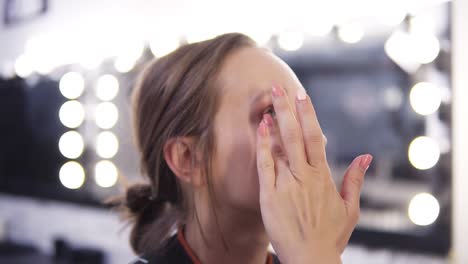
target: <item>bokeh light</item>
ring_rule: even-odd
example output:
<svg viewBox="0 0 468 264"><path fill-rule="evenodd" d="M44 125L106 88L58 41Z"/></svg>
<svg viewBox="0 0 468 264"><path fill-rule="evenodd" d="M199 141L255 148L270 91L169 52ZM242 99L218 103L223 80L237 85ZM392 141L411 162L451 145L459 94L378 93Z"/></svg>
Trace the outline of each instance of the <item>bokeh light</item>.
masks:
<svg viewBox="0 0 468 264"><path fill-rule="evenodd" d="M344 42L353 44L358 42L362 39L364 35L364 31L363 27L359 24L355 23L351 23L347 24L339 25L338 30L338 37Z"/></svg>
<svg viewBox="0 0 468 264"><path fill-rule="evenodd" d="M79 97L80 97L84 90L85 82L83 77L80 73L74 72L69 72L65 74L64 74L60 80L59 87L60 87L60 91L65 98L71 99L75 99Z"/></svg>
<svg viewBox="0 0 468 264"><path fill-rule="evenodd" d="M180 45L179 39L177 37L173 36L161 36L156 38L155 38L150 41L149 44L150 49L153 55L158 58L164 56L178 48Z"/></svg>
<svg viewBox="0 0 468 264"><path fill-rule="evenodd" d="M102 158L108 159L114 157L118 151L119 146L119 142L115 134L109 131L104 131L99 134L98 133L96 144L96 151L98 155Z"/></svg>
<svg viewBox="0 0 468 264"><path fill-rule="evenodd" d="M439 109L442 100L440 88L435 85L431 83L425 82L420 82L413 86L410 92L410 103L415 112L422 115L427 115L431 114L435 112Z"/></svg>
<svg viewBox="0 0 468 264"><path fill-rule="evenodd" d="M288 31L281 33L278 37L278 45L283 49L287 51L293 51L297 50L301 48L304 42L304 34L300 32L294 31Z"/></svg>
<svg viewBox="0 0 468 264"><path fill-rule="evenodd" d="M410 144L408 151L408 155L410 163L417 169L422 170L426 170L431 168L436 165L439 159L440 155L440 148L437 142L432 138L424 136L415 138Z"/></svg>
<svg viewBox="0 0 468 264"><path fill-rule="evenodd" d="M59 149L63 156L70 159L75 159L79 157L83 153L84 147L84 142L82 137L81 134L75 131L68 131L61 136L59 140Z"/></svg>
<svg viewBox="0 0 468 264"><path fill-rule="evenodd" d="M97 82L96 91L96 95L100 100L105 101L109 101L113 99L117 96L119 89L119 83L116 77L112 75L108 74L107 74L100 77L99 78Z"/></svg>
<svg viewBox="0 0 468 264"><path fill-rule="evenodd" d="M59 179L63 186L70 189L76 189L80 188L83 184L85 180L85 173L83 167L77 162L73 161L69 161L63 165L62 166L59 172Z"/></svg>
<svg viewBox="0 0 468 264"><path fill-rule="evenodd" d="M110 161L106 160L102 160L97 163L95 167L95 183L101 187L106 188L114 186L117 181L118 177L118 170L116 166Z"/></svg>
<svg viewBox="0 0 468 264"><path fill-rule="evenodd" d="M61 107L59 111L59 118L63 125L69 128L76 128L81 125L84 119L85 115L85 111L82 104L75 100L71 100L73 101L68 101L64 103Z"/></svg>
<svg viewBox="0 0 468 264"><path fill-rule="evenodd" d="M115 69L120 73L126 73L130 71L135 67L136 61L132 58L123 57L119 57L115 59L114 65Z"/></svg>
<svg viewBox="0 0 468 264"><path fill-rule="evenodd" d="M435 222L439 216L440 208L439 202L437 200L434 196L428 193L419 193L412 198L409 204L408 209L408 215L410 220L415 224L421 226L426 226L431 224Z"/></svg>
<svg viewBox="0 0 468 264"><path fill-rule="evenodd" d="M438 39L435 35L425 32L419 33L413 33L411 34L413 42L413 52L416 61L422 64L427 64L433 62L437 58L440 51L440 44Z"/></svg>
<svg viewBox="0 0 468 264"><path fill-rule="evenodd" d="M114 103L107 102L103 102L98 105L95 110L95 119L97 126L101 128L102 129L109 129L111 128L117 123L118 119L118 112L117 108Z"/></svg>
<svg viewBox="0 0 468 264"><path fill-rule="evenodd" d="M32 74L34 70L32 65L30 61L28 60L27 56L23 54L24 55L21 55L16 59L14 67L15 69L16 74L20 77L25 78Z"/></svg>

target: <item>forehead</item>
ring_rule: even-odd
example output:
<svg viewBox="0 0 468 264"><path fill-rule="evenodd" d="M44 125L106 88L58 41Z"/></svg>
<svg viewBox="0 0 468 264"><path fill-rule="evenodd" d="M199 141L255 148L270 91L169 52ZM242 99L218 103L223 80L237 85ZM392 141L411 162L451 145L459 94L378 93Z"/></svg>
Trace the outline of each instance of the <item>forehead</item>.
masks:
<svg viewBox="0 0 468 264"><path fill-rule="evenodd" d="M290 94L302 85L288 65L276 56L270 52L261 48L251 47L247 48L243 48L234 52L227 57L224 63L219 76L222 85L221 100L235 101L240 104L250 104L251 100L260 92L267 91L267 96L273 84L278 84L283 86L288 94Z"/></svg>

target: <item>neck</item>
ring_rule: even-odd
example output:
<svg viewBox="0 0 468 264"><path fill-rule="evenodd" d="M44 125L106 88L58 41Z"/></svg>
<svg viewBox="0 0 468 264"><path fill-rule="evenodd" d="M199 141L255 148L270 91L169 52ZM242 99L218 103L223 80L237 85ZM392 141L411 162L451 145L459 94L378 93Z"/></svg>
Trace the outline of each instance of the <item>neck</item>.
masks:
<svg viewBox="0 0 468 264"><path fill-rule="evenodd" d="M185 237L189 246L194 252L202 264L220 263L220 259L224 263L228 264L232 263L265 264L268 254L267 250L269 242L259 213L233 212L232 208L228 210L217 209L218 224L211 209L198 210L199 224L194 216L185 225Z"/></svg>

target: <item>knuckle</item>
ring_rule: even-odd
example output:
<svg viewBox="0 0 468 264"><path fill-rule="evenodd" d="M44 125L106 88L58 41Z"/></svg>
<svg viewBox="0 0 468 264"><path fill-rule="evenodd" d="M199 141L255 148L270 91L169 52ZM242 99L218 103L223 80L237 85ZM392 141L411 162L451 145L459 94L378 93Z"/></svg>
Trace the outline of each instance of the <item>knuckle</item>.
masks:
<svg viewBox="0 0 468 264"><path fill-rule="evenodd" d="M327 170L329 170L326 154L325 150L324 149L322 150L318 150L318 152L317 156L320 162L324 165Z"/></svg>
<svg viewBox="0 0 468 264"><path fill-rule="evenodd" d="M311 160L308 162L313 169L315 175L316 174L317 174L316 172L320 166L320 162L319 162L316 160Z"/></svg>
<svg viewBox="0 0 468 264"><path fill-rule="evenodd" d="M259 169L264 170L268 170L272 169L274 165L273 164L272 162L266 159L261 159L258 161L258 165Z"/></svg>
<svg viewBox="0 0 468 264"><path fill-rule="evenodd" d="M362 176L363 175L366 173L366 170L360 166L358 166L358 170Z"/></svg>
<svg viewBox="0 0 468 264"><path fill-rule="evenodd" d="M311 172L314 174L322 174L320 168L320 166L315 166L311 165L310 168Z"/></svg>
<svg viewBox="0 0 468 264"><path fill-rule="evenodd" d="M363 181L362 177L357 176L359 177L354 176L356 177L351 177L350 182L351 180L351 182L354 186L359 187L362 185Z"/></svg>
<svg viewBox="0 0 468 264"><path fill-rule="evenodd" d="M307 142L312 143L318 143L322 144L324 143L324 139L322 135L322 134L315 133L311 131L306 131L304 136Z"/></svg>
<svg viewBox="0 0 468 264"><path fill-rule="evenodd" d="M303 178L304 170L302 168L298 168L294 166L290 166L289 169L292 175L296 178Z"/></svg>
<svg viewBox="0 0 468 264"><path fill-rule="evenodd" d="M280 158L287 159L287 155L286 154L282 148L281 146L277 145L273 146L271 152L274 157Z"/></svg>
<svg viewBox="0 0 468 264"><path fill-rule="evenodd" d="M309 157L313 157L312 160L309 161L310 165L314 167L320 168L327 164L327 160L326 155L324 151L317 150L313 150L307 154L309 154Z"/></svg>

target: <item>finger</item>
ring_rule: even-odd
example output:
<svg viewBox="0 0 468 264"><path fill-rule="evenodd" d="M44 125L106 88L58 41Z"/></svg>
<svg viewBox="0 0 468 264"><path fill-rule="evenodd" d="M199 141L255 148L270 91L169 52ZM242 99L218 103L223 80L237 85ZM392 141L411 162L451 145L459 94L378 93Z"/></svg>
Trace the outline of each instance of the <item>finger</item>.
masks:
<svg viewBox="0 0 468 264"><path fill-rule="evenodd" d="M276 188L284 182L289 181L294 178L299 181L302 179L295 177L299 175L296 175L290 171L289 163L287 155L283 149L281 145L272 143L271 147L270 152L274 161L275 167L275 173L276 177L275 186ZM264 114L263 119L265 123L268 127L268 131L271 136L272 139L278 131L277 130L275 124L272 117L268 114Z"/></svg>
<svg viewBox="0 0 468 264"><path fill-rule="evenodd" d="M271 153L276 165L276 160L279 159L286 161L288 160L288 158L283 146L279 142L275 143L274 141L271 141ZM271 115L266 113L263 115L263 119L265 123L268 127L268 132L270 136L271 139L276 138L276 136L280 136L279 131L276 125L275 126L276 123Z"/></svg>
<svg viewBox="0 0 468 264"><path fill-rule="evenodd" d="M348 216L355 217L356 222L359 214L359 207L360 195L363 182L365 174L373 158L371 155L367 154L358 157L354 160L348 168L345 174L341 189L341 195L345 202L346 208L347 208Z"/></svg>
<svg viewBox="0 0 468 264"><path fill-rule="evenodd" d="M262 120L257 130L257 149L256 153L257 167L260 189L260 194L268 193L274 189L275 183L275 165L270 149L270 145L269 132L267 127L263 120Z"/></svg>
<svg viewBox="0 0 468 264"><path fill-rule="evenodd" d="M278 157L274 157L274 160L276 168L276 177L275 188L280 188L278 187L283 186L294 179L294 177L291 177L291 174L288 163L284 158Z"/></svg>
<svg viewBox="0 0 468 264"><path fill-rule="evenodd" d="M304 144L301 130L300 129L300 125L296 119L285 92L283 88L277 85L274 85L272 90L273 96L273 105L275 109L276 117L278 122L279 132L283 143L284 149L288 158L291 170L295 171L296 169L301 167L304 162L306 162L306 155L304 149Z"/></svg>
<svg viewBox="0 0 468 264"><path fill-rule="evenodd" d="M299 122L302 129L303 139L305 147L305 151L307 156L307 160L311 166L316 166L326 160L325 147L326 137L324 136L318 120L316 114L315 110L309 96L306 94L305 89L297 89L296 102Z"/></svg>

